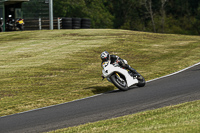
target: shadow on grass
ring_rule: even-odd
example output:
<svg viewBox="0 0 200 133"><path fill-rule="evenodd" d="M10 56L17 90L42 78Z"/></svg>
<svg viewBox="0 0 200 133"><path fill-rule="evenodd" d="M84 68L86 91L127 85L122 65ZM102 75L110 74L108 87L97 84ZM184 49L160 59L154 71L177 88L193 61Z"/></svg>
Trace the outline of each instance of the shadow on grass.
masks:
<svg viewBox="0 0 200 133"><path fill-rule="evenodd" d="M116 88L114 86L110 85L108 86L95 86L84 88L85 89L91 89L94 94L105 93L111 91L112 91Z"/></svg>
<svg viewBox="0 0 200 133"><path fill-rule="evenodd" d="M105 93L106 94L111 93L126 92L126 91L120 91L122 90L116 89L114 85L113 86L111 85L107 86L95 86L84 88L85 89L91 89L94 94ZM129 90L126 90L128 91L133 89L137 89L139 87L136 86L131 87Z"/></svg>

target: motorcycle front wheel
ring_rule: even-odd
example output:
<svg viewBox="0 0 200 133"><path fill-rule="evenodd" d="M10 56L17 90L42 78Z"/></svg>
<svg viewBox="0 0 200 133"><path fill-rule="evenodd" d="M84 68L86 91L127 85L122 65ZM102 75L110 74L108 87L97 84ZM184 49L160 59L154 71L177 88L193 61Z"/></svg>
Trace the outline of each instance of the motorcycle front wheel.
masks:
<svg viewBox="0 0 200 133"><path fill-rule="evenodd" d="M124 76L122 74L117 73L113 74L110 78L110 79L115 86L119 89L123 91L127 91L129 89L127 85L127 83Z"/></svg>

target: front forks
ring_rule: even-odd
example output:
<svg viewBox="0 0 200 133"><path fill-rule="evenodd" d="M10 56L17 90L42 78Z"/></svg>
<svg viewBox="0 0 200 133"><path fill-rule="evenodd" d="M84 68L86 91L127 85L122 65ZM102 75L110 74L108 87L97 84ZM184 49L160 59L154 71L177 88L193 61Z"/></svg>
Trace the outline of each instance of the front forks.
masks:
<svg viewBox="0 0 200 133"><path fill-rule="evenodd" d="M115 72L116 75L120 81L124 82L124 78L123 80L117 72Z"/></svg>

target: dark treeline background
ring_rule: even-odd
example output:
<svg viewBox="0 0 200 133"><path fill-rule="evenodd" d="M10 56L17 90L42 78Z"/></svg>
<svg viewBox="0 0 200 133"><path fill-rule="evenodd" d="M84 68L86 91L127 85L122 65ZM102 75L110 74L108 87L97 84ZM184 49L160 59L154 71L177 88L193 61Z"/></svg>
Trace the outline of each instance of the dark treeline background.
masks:
<svg viewBox="0 0 200 133"><path fill-rule="evenodd" d="M125 29L142 31L146 31L164 33L190 34L194 34L199 35L200 33L200 0L54 0L54 16L65 17L73 17L90 18L92 21L92 28L108 28Z"/></svg>
<svg viewBox="0 0 200 133"><path fill-rule="evenodd" d="M90 18L92 21L92 28L107 28L124 29L142 31L164 33L187 34L200 35L200 0L53 0L54 12L54 17L69 17ZM48 16L48 0L30 0L30 2L25 3L24 10L24 16L29 17L33 16L37 18L39 17L43 17Z"/></svg>

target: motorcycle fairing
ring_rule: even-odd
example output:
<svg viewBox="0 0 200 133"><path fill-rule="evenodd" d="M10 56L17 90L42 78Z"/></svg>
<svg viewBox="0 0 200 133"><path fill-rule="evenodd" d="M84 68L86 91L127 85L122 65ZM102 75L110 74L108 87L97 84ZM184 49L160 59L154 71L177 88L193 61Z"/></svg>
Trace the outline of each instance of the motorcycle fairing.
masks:
<svg viewBox="0 0 200 133"><path fill-rule="evenodd" d="M108 78L115 72L119 73L125 76L127 82L127 86L129 87L133 85L138 83L138 80L137 79L133 79L133 77L131 77L128 73L128 71L119 67L116 67L112 65L110 65L110 62L104 62L102 66L103 66L104 70L103 68L102 72L105 78Z"/></svg>

